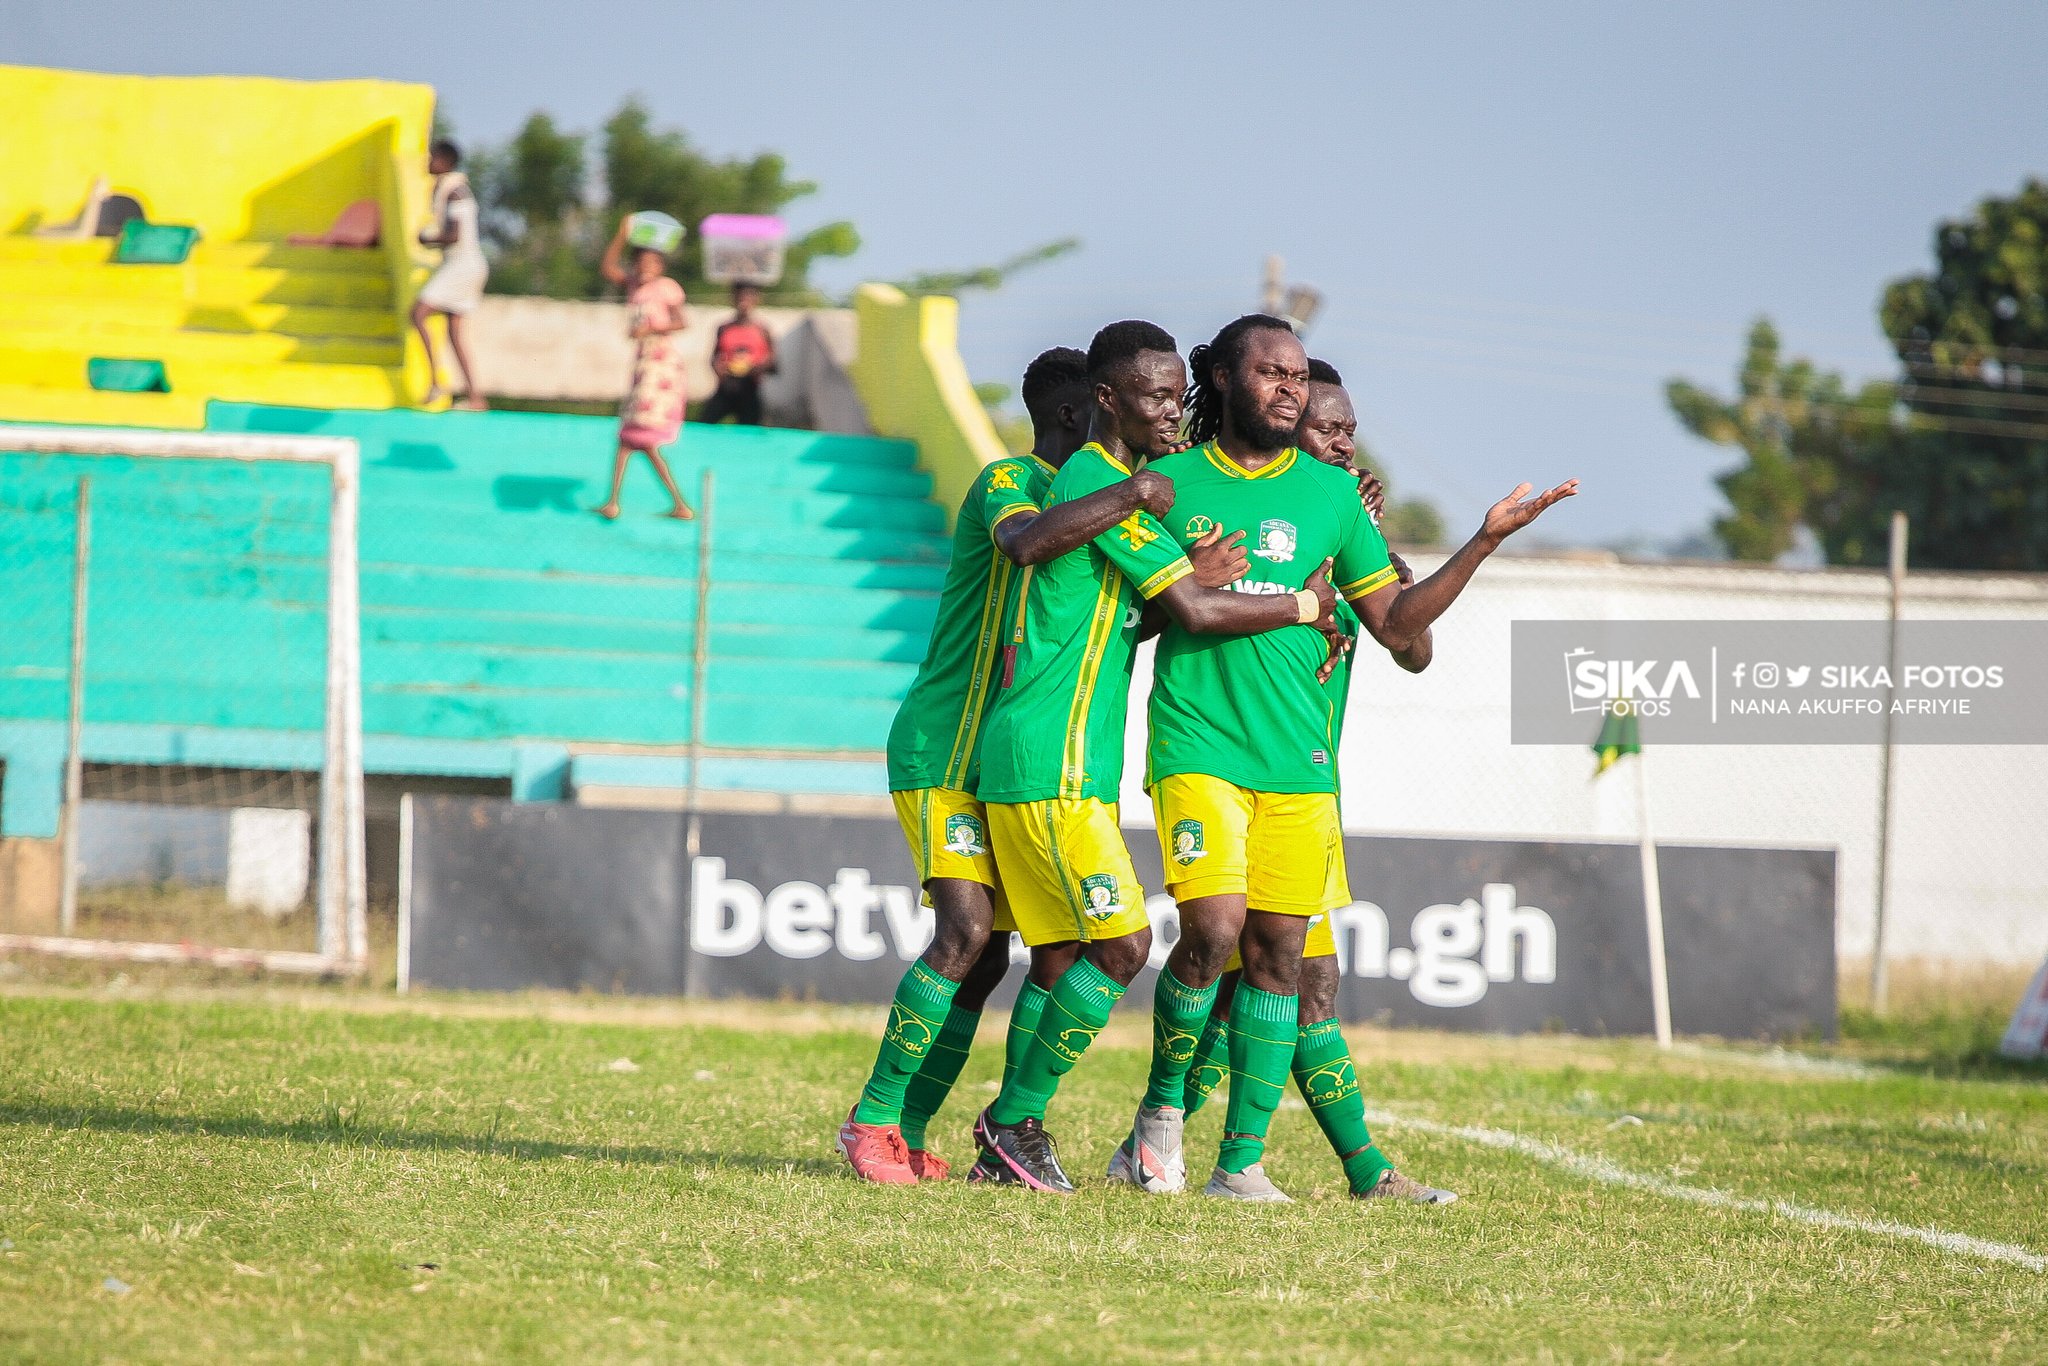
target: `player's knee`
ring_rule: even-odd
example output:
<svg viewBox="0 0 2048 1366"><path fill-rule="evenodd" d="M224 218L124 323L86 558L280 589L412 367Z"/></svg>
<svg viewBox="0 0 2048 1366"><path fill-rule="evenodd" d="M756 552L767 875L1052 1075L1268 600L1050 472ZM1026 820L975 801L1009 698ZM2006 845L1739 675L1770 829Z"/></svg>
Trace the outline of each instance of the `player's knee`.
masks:
<svg viewBox="0 0 2048 1366"><path fill-rule="evenodd" d="M1339 980L1336 958L1331 955L1302 960L1299 972L1300 1022L1311 1023L1336 1017Z"/></svg>
<svg viewBox="0 0 2048 1366"><path fill-rule="evenodd" d="M1010 933L992 934L986 947L963 978L954 999L957 1008L973 1012L981 1011L990 995L1006 974L1009 966Z"/></svg>
<svg viewBox="0 0 2048 1366"><path fill-rule="evenodd" d="M1049 991L1079 957L1083 945L1076 940L1032 947L1028 977L1031 983Z"/></svg>
<svg viewBox="0 0 2048 1366"><path fill-rule="evenodd" d="M1086 954L1102 972L1127 986L1146 965L1149 959L1152 942L1151 928L1147 926L1119 938L1091 943Z"/></svg>
<svg viewBox="0 0 2048 1366"><path fill-rule="evenodd" d="M993 907L986 888L979 884L957 879L933 879L929 886L934 908L934 938L922 957L928 967L955 982L963 982L990 944Z"/></svg>

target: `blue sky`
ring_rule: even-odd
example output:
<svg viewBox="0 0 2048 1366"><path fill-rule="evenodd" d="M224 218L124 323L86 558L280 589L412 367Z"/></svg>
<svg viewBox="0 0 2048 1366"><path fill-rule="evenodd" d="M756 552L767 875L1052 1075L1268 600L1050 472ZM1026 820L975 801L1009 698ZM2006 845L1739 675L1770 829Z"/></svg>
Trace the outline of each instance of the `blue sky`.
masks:
<svg viewBox="0 0 2048 1366"><path fill-rule="evenodd" d="M1583 479L1583 495L1545 518L1553 540L1669 539L1704 526L1719 504L1710 478L1731 456L1686 437L1664 409L1660 383L1676 373L1726 386L1748 321L1769 312L1792 348L1862 378L1889 371L1873 308L1885 280L1926 266L1933 222L2048 169L2048 102L2040 99L2039 54L2048 51L2048 5L2011 3L1412 5L1080 4L567 6L524 0L288 6L269 0L0 0L0 60L110 70L407 79L431 83L466 140L502 140L535 107L590 129L631 92L714 153L776 149L823 190L790 210L796 225L851 218L867 240L861 255L817 273L830 289L929 268L983 264L1053 237L1079 235L1085 250L963 305L963 351L976 378L1012 381L1034 353L1125 315L1153 317L1189 346L1256 302L1260 261L1271 251L1329 297L1310 347L1340 365L1360 402L1364 433L1401 490L1436 498L1459 531L1518 480Z"/></svg>

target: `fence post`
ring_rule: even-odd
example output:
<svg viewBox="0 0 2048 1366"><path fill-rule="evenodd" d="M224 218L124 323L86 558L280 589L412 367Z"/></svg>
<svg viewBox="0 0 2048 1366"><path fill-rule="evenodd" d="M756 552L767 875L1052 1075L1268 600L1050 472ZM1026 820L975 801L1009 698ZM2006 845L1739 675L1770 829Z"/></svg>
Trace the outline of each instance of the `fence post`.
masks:
<svg viewBox="0 0 2048 1366"><path fill-rule="evenodd" d="M91 518L90 508L91 476L81 476L78 482L75 525L72 611L64 805L62 821L59 932L67 936L75 934L77 913L79 824L82 796L82 726L87 624Z"/></svg>
<svg viewBox="0 0 2048 1366"><path fill-rule="evenodd" d="M709 601L712 579L712 527L715 474L711 468L703 470L698 513L698 550L690 695L691 710L686 797L687 826L686 853L693 861L700 851L700 801L709 653Z"/></svg>
<svg viewBox="0 0 2048 1366"><path fill-rule="evenodd" d="M1894 722L1892 710L1899 667L1899 627L1903 584L1906 568L1908 524L1904 511L1894 511L1890 525L1889 560L1889 612L1886 696L1882 735L1874 926L1870 986L1870 1007L1874 1015L1883 1015L1887 1011L1888 979L1886 960L1886 925L1889 894Z"/></svg>

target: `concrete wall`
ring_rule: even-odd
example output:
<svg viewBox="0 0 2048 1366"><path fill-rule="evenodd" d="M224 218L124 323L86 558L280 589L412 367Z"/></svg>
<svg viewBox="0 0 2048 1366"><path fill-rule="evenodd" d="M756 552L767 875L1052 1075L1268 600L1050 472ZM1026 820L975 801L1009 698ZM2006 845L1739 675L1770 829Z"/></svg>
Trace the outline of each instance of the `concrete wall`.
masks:
<svg viewBox="0 0 2048 1366"><path fill-rule="evenodd" d="M611 403L622 400L630 378L633 355L625 304L488 295L472 318L473 352L484 392L495 397ZM855 435L871 434L866 412L847 374L858 350L857 326L852 311L763 308L758 315L777 343L779 369L763 381L763 401L768 424ZM706 398L716 386L709 359L717 328L733 316L730 307L689 306L687 328L682 334L692 399Z"/></svg>
<svg viewBox="0 0 2048 1366"><path fill-rule="evenodd" d="M1878 572L1494 559L1436 628L1435 663L1421 676L1405 674L1368 642L1356 671L1340 758L1346 825L1354 832L1633 839L1637 829L1632 759L1595 782L1589 744L1542 748L1510 745L1508 657L1511 624L1515 619L1882 620L1886 611L1886 579ZM2048 757L2039 747L1900 747L1895 753L1895 814L1890 951L1898 956L2032 965L2048 954ZM1646 740L1655 827L1665 841L1819 846L1838 849L1838 942L1844 956L1868 955L1873 926L1879 755L1875 746L1659 746L1652 731ZM1904 614L1911 620L2048 620L2048 576L1928 574L1910 577ZM1139 786L1151 649L1146 646L1133 690L1125 796L1127 814L1149 821L1150 803ZM1354 892L1369 897L1369 871L1353 869ZM1441 560L1415 554L1416 572L1429 573Z"/></svg>

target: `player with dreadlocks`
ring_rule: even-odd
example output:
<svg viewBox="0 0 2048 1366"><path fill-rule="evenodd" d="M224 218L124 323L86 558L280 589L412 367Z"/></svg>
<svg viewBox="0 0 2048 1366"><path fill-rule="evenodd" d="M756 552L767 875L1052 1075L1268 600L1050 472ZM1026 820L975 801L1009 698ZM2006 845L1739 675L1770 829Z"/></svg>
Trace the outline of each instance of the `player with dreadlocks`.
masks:
<svg viewBox="0 0 2048 1366"><path fill-rule="evenodd" d="M1356 1068L1337 1019L1338 959L1329 914L1310 919L1299 981L1298 1036L1291 1069L1296 1086L1343 1167L1353 1196L1438 1204L1454 1202L1456 1194L1422 1184L1395 1169L1375 1145L1367 1126ZM1307 401L1296 441L1304 453L1357 477L1382 494L1377 482L1355 465L1357 417L1337 371L1327 361L1310 358ZM1228 1011L1242 964L1235 954L1226 969L1187 1080L1185 1114L1191 1119L1228 1072ZM1337 613L1338 625L1350 642L1325 687L1332 718L1333 741L1340 744L1358 621L1347 607ZM1410 649L1393 655L1402 668L1417 674L1428 668L1432 653L1432 633L1426 629ZM1399 585L1413 584L1414 576L1400 556L1388 551Z"/></svg>
<svg viewBox="0 0 2048 1366"><path fill-rule="evenodd" d="M1069 1194L1073 1189L1042 1122L1059 1082L1106 1025L1110 1010L1147 961L1152 939L1143 896L1118 824L1124 727L1142 601L1155 601L1188 636L1211 641L1252 632L1304 637L1303 652L1322 660L1335 597L1325 574L1306 575L1289 595L1255 597L1206 587L1194 578L1182 544L1143 510L1034 573L1026 594L1013 678L994 701L986 728L977 794L984 803L1000 879L1019 932L1032 951L1031 981L1046 992L1032 1041L974 1128L982 1155L970 1177ZM1151 323L1129 320L1102 329L1090 344L1091 438L1058 474L1047 497L1050 516L1064 503L1131 478L1134 466L1177 445L1186 372L1172 337Z"/></svg>
<svg viewBox="0 0 2048 1366"><path fill-rule="evenodd" d="M1045 564L1148 508L1161 510L1171 502L1171 486L1155 474L1138 473L1050 509L1045 506L1054 477L1088 435L1090 403L1086 355L1073 348L1054 348L1037 357L1023 374L1022 395L1035 432L1031 454L990 463L975 480L958 513L950 563L928 652L891 729L886 755L894 804L934 915L934 940L899 983L875 1065L837 1141L858 1176L889 1185L945 1178L949 1164L925 1148L925 1130L964 1065L987 996L1007 970L1012 923L990 850L984 809L974 796L984 719L1006 655L1003 640L1031 566ZM1011 1064L1022 1049L1013 1036Z"/></svg>
<svg viewBox="0 0 2048 1366"><path fill-rule="evenodd" d="M1260 1162L1272 1114L1285 1088L1297 1050L1300 970L1309 920L1348 903L1336 793L1336 739L1332 710L1318 675L1324 644L1297 632L1219 641L1196 639L1174 622L1161 635L1155 660L1147 771L1168 886L1179 906L1182 934L1157 982L1152 1070L1129 1137L1111 1159L1110 1175L1158 1193L1185 1186L1182 1134L1187 1073L1232 950L1242 953L1243 973L1228 1016L1231 1087L1222 1146L1205 1194L1238 1201L1286 1201ZM1504 538L1576 490L1571 481L1525 502L1526 483L1489 510L1480 531L1428 579L1403 588L1351 473L1303 456L1295 443L1308 398L1308 357L1287 323L1263 314L1233 320L1189 357L1193 378L1185 400L1194 448L1156 462L1177 487L1166 528L1183 543L1217 529L1249 536L1253 567L1234 589L1251 595L1294 593L1315 566L1334 563L1333 580L1373 638L1390 651L1410 651Z"/></svg>

